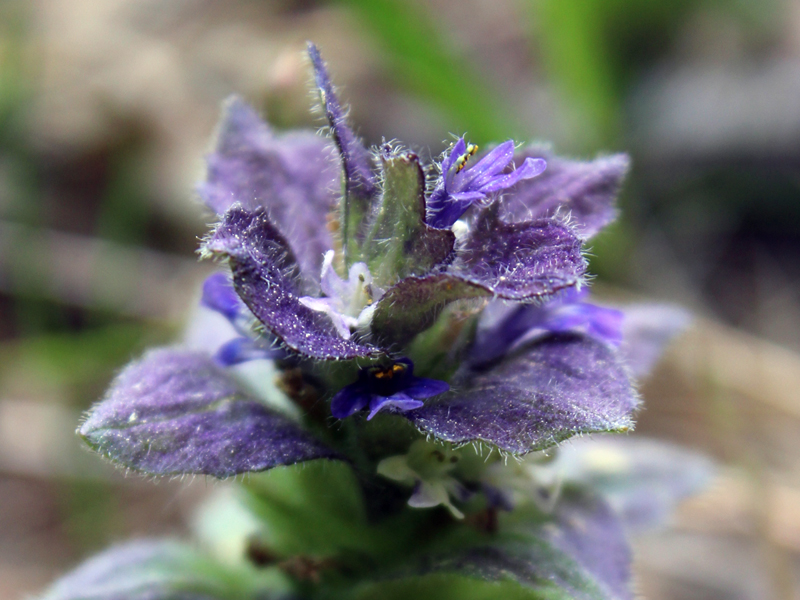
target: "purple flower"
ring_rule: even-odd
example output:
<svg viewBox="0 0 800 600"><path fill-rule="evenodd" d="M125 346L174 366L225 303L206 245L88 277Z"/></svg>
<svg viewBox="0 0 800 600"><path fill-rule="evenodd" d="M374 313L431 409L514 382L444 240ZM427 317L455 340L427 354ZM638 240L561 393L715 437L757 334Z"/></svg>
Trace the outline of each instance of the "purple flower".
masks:
<svg viewBox="0 0 800 600"><path fill-rule="evenodd" d="M286 353L274 344L274 340L263 338L255 338L252 326L253 318L235 291L228 277L223 273L214 273L205 280L202 289L201 305L221 314L228 320L239 335L231 339L218 348L214 354L214 360L222 366L230 366L254 360L271 360L285 357Z"/></svg>
<svg viewBox="0 0 800 600"><path fill-rule="evenodd" d="M485 200L493 194L511 187L521 180L530 179L542 173L546 167L544 159L526 157L521 167L508 172L508 168L514 158L514 143L510 140L501 144L492 150L471 167L466 167L470 158L477 150L477 146L466 143L462 136L455 144L441 164L441 174L428 202L427 223L433 227L443 229L450 228L473 203Z"/></svg>
<svg viewBox="0 0 800 600"><path fill-rule="evenodd" d="M367 420L371 419L383 408L393 408L405 411L416 409L424 405L421 400L441 394L449 390L449 385L443 381L413 376L414 365L409 359L403 358L386 367L381 366L371 367L360 370L358 380L340 390L332 399L331 408L333 416L340 419L346 418L358 411L368 407L370 411Z"/></svg>
<svg viewBox="0 0 800 600"><path fill-rule="evenodd" d="M511 305L494 301L482 313L471 355L470 362L476 366L489 363L538 338L554 333L579 332L615 347L621 343L624 314L618 310L600 306L584 301L588 295L588 289L577 290L572 288L544 305Z"/></svg>
<svg viewBox="0 0 800 600"><path fill-rule="evenodd" d="M529 219L505 216L503 204L513 199L517 192L478 211L458 240L448 228L472 202L487 199L525 178L527 186L544 167L543 160L529 157L513 172L514 143L503 143L474 164L467 162L475 150L460 139L445 159L439 183L431 194L426 191L424 168L416 154L398 149L382 152L378 160L364 160L368 153L349 127L321 59L314 50L311 54L323 106L340 153L345 192L332 219L338 233L319 259L324 269L307 270L313 262L293 235L292 224L273 219L273 213L285 214L283 196L259 189L260 179L243 168L254 189L244 191L233 169L217 177L216 189L237 203L227 209L216 229L206 238L202 254L224 260L230 266L236 293L267 332L303 361L335 361L365 358L382 360L412 351L415 337L430 328L449 303L490 297L526 305L543 303L583 284L586 267L579 231L555 211ZM400 410L421 432L452 443L485 442L517 455L543 448L579 433L628 430L632 426L631 413L638 401L614 348L564 326L570 334L535 342L482 374L466 366L457 374L458 393L443 394L449 384L417 379L399 363L392 380L380 369L364 369L356 382L335 394L331 413L341 418L368 407L370 417L386 406ZM253 143L241 127L222 127L230 134L219 154L235 149L244 157L260 152L247 150ZM582 164L565 170L565 182L579 177L593 181L594 164ZM324 227L318 208L306 207L318 227ZM386 291L372 289L373 303L368 302L370 276ZM264 206L253 208L248 199L256 191ZM525 204L534 207L541 197L529 192ZM614 201L601 193L609 186L597 192L602 207ZM378 192L370 193L365 182L375 182Z"/></svg>
<svg viewBox="0 0 800 600"><path fill-rule="evenodd" d="M245 308L244 304L236 293L231 284L229 276L221 272L217 272L209 276L203 283L202 290L201 304L221 314L233 323L241 317Z"/></svg>

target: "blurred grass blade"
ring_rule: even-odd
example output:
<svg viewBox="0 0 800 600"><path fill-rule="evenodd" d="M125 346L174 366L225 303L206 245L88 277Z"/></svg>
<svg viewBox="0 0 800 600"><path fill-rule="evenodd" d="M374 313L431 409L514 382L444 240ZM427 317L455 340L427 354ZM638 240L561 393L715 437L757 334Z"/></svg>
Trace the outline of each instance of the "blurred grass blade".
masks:
<svg viewBox="0 0 800 600"><path fill-rule="evenodd" d="M437 29L432 15L428 14L423 5L412 0L385 0L381 2L370 0L340 0L359 16L368 30L372 32L390 60L391 67L401 84L410 91L434 103L449 118L447 125L459 132L467 130L471 140L480 143L507 138L515 134L520 137L520 127L508 115L512 112L505 109L501 93L494 93L486 82L464 61L449 50L441 32Z"/></svg>

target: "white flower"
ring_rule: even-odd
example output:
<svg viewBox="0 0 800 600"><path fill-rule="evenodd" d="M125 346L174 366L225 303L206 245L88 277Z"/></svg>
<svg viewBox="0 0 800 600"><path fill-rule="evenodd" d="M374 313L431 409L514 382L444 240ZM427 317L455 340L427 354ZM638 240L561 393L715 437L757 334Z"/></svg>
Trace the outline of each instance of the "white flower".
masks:
<svg viewBox="0 0 800 600"><path fill-rule="evenodd" d="M327 314L340 336L345 339L350 339L352 329L367 327L371 321L376 302L383 294L383 290L373 285L373 280L367 265L362 262L353 264L350 268L347 281L343 280L333 268L334 250L329 250L324 256L321 276L320 287L325 296L320 298L308 296L300 297L299 301L310 309Z"/></svg>
<svg viewBox="0 0 800 600"><path fill-rule="evenodd" d="M417 440L410 446L408 454L395 456L384 459L378 464L377 471L382 476L414 487L414 491L408 501L409 506L417 508L426 508L444 505L455 518L462 519L465 515L451 502L451 497L461 501L466 500L470 494L468 490L450 474L458 464L460 457L457 451L421 440Z"/></svg>

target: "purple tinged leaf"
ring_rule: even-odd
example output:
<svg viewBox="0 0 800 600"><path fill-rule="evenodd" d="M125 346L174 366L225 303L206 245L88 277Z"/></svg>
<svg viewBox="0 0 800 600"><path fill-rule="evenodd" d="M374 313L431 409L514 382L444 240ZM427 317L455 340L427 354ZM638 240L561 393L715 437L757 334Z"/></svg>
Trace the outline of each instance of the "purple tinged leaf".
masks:
<svg viewBox="0 0 800 600"><path fill-rule="evenodd" d="M113 547L90 559L52 585L40 600L157 600L161 599L186 600L223 600L234 597L242 599L256 597L241 576L236 577L186 545L171 540L140 540Z"/></svg>
<svg viewBox="0 0 800 600"><path fill-rule="evenodd" d="M526 158L518 169L508 171L514 158L514 143L510 140L497 146L474 163L467 167L470 158L478 148L459 138L442 162L440 176L430 196L427 213L427 221L432 227L446 229L450 228L472 204L513 186L519 181L535 177L544 171L547 165L544 160L537 158Z"/></svg>
<svg viewBox="0 0 800 600"><path fill-rule="evenodd" d="M415 335L431 326L446 304L459 300L479 298L487 296L490 292L484 287L461 280L446 273L441 273L418 277L407 277L388 290L376 305L371 325L372 335L384 346L396 345L401 346L411 340Z"/></svg>
<svg viewBox="0 0 800 600"><path fill-rule="evenodd" d="M588 486L602 494L621 518L627 529L638 531L650 529L666 522L680 501L701 490L710 480L714 473L713 464L708 458L691 450L663 441L651 438L614 436L579 440L564 446L559 453L556 466L565 479Z"/></svg>
<svg viewBox="0 0 800 600"><path fill-rule="evenodd" d="M323 254L332 246L332 238L326 226L328 214L334 209L339 183L339 174L333 146L326 140L309 132L293 132L276 135L251 107L239 98L233 97L225 104L215 149L208 159L207 181L199 186L200 197L218 214L223 214L236 203L252 211L263 206L289 244L297 258L304 276L313 282L318 278Z"/></svg>
<svg viewBox="0 0 800 600"><path fill-rule="evenodd" d="M623 308L624 317L623 326L623 343L621 349L628 365L635 376L642 378L647 376L658 361L667 345L676 337L689 327L692 316L685 310L676 306L664 305L642 304L640 305L630 305Z"/></svg>
<svg viewBox="0 0 800 600"><path fill-rule="evenodd" d="M318 49L314 44L308 42L308 54L313 66L316 84L320 94L321 102L335 142L340 152L344 177L345 197L341 204L340 230L344 249L347 254L353 245L354 237L359 234L359 226L369 209L370 201L376 194L378 189L371 163L372 157L356 136L347 122L346 113L342 108L337 97L326 68Z"/></svg>
<svg viewBox="0 0 800 600"><path fill-rule="evenodd" d="M495 211L491 208L484 211L459 249L455 260L447 272L467 282L483 286L496 297L513 300L529 300L546 298L558 292L578 285L582 280L588 265L581 252L582 244L571 228L554 220L545 219L511 224L505 223L495 217Z"/></svg>
<svg viewBox="0 0 800 600"><path fill-rule="evenodd" d="M422 408L402 414L420 430L441 440L458 443L487 442L506 452L519 455L546 448L573 436L586 433L629 431L633 426L632 414L638 405L638 398L616 353L606 345L590 338L571 334L559 334L544 339L508 358L490 370L473 376L454 388L452 392L429 401Z"/></svg>
<svg viewBox="0 0 800 600"><path fill-rule="evenodd" d="M520 183L501 201L501 217L507 221L525 221L553 216L559 211L570 214L574 225L584 239L591 238L616 218L615 200L629 167L629 157L624 154L601 157L591 161L576 161L555 156L547 149L539 147L530 147L516 153L515 158L517 162L532 157L543 157L547 163L547 168L541 175Z"/></svg>
<svg viewBox="0 0 800 600"><path fill-rule="evenodd" d="M336 95L324 62L316 45L308 42L308 53L314 69L315 81L320 93L324 110L333 134L334 139L341 154L345 176L345 183L348 193L355 193L360 196L368 198L376 194L377 188L371 165L371 156L358 139L347 122L346 113L342 108Z"/></svg>
<svg viewBox="0 0 800 600"><path fill-rule="evenodd" d="M78 432L91 447L113 461L131 469L154 475L199 474L223 477L321 458L335 458L335 454L294 423L241 391L231 377L205 354L175 349L158 349L149 352L141 359L127 366L112 384L104 399L93 407Z"/></svg>
<svg viewBox="0 0 800 600"><path fill-rule="evenodd" d="M631 552L621 523L609 506L599 497L583 489L571 486L563 490L550 520L542 524L523 520L527 515L509 515L509 523L501 525L501 529L520 536L529 535L529 543L498 543L488 555L490 560L474 558L472 567L483 573L495 571L498 575L509 574L523 585L537 586L546 583L554 583L559 591L569 593L569 598L591 600L625 600L633 598L631 590Z"/></svg>
<svg viewBox="0 0 800 600"><path fill-rule="evenodd" d="M553 220L544 220L512 224L496 221L488 209L482 216L475 228L458 248L456 258L444 273L436 273L422 277L409 277L390 288L377 304L371 327L373 334L385 344L403 344L431 325L446 303L458 300L490 296L519 301L538 301L581 283L586 269L586 262L581 253L581 242L568 227Z"/></svg>
<svg viewBox="0 0 800 600"><path fill-rule="evenodd" d="M583 301L588 295L588 288L577 291L573 288L543 305L526 305L492 302L482 312L468 360L471 365L478 366L487 364L498 359L522 346L551 333L581 333L618 347L622 340L623 313L615 309L599 306Z"/></svg>
<svg viewBox="0 0 800 600"><path fill-rule="evenodd" d="M631 552L626 540L625 532L620 521L608 505L598 497L575 487L568 487L563 492L555 512L556 528L543 528L544 536L557 548L569 556L591 576L601 589L603 598L616 599L633 599L631 588Z"/></svg>
<svg viewBox="0 0 800 600"><path fill-rule="evenodd" d="M341 337L330 319L323 313L312 310L300 301L302 294L297 291L298 271L288 244L270 221L263 209L251 212L241 207L234 207L225 214L222 221L203 246L203 253L229 258L235 290L258 320L290 349L306 356L320 360L343 359L371 356L379 353L376 349Z"/></svg>

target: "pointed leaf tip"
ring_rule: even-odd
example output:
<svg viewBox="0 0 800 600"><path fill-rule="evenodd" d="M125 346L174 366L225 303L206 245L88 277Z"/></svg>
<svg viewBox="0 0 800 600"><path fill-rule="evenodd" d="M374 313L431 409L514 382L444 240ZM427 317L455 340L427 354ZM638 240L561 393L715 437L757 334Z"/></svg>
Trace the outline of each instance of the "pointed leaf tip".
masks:
<svg viewBox="0 0 800 600"><path fill-rule="evenodd" d="M362 234L360 226L369 209L371 201L379 190L372 166L372 155L363 145L351 128L347 119L346 111L342 108L324 62L317 46L308 42L308 53L314 70L315 82L320 94L321 103L335 142L340 152L344 177L344 197L341 202L340 213L340 232L346 256L355 253L355 238Z"/></svg>
<svg viewBox="0 0 800 600"><path fill-rule="evenodd" d="M378 187L371 167L372 157L355 134L348 123L346 111L342 108L327 70L326 65L317 47L309 42L308 51L314 69L315 81L320 94L323 107L335 141L341 153L345 175L346 191L363 199L373 197Z"/></svg>

